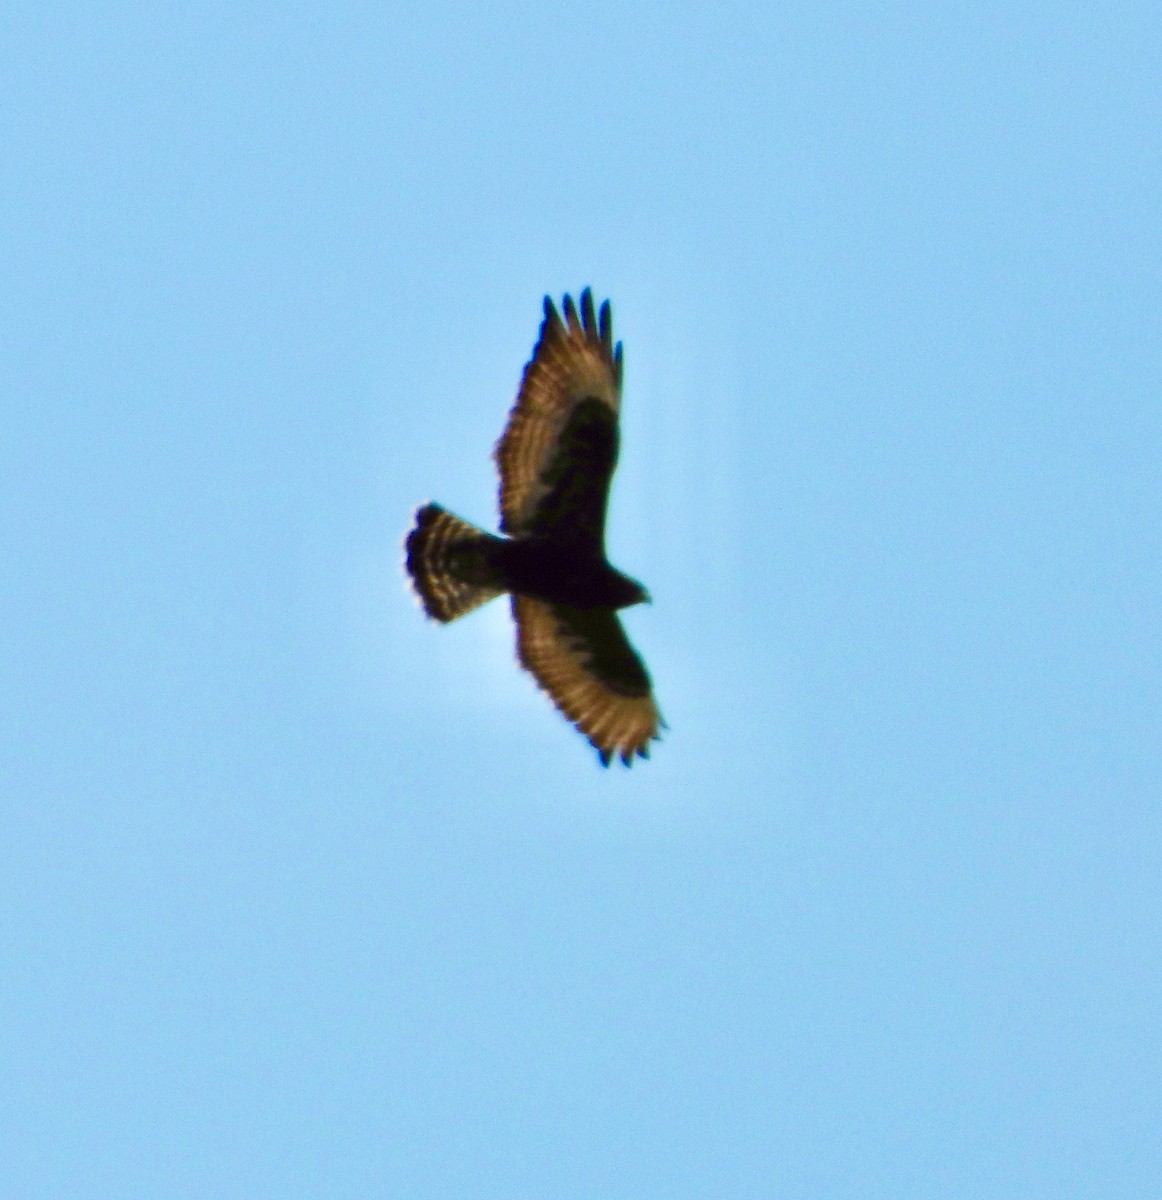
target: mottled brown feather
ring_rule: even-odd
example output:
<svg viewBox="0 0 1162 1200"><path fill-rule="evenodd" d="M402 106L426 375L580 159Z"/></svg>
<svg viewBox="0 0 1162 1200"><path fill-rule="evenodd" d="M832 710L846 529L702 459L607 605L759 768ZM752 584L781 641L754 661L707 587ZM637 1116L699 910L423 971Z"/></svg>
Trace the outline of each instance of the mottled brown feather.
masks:
<svg viewBox="0 0 1162 1200"><path fill-rule="evenodd" d="M549 491L554 458L560 447L560 435L578 403L590 397L608 406L615 423L619 412L622 371L622 347L613 345L611 317L608 300L596 316L591 291L587 288L581 295L580 317L570 296L563 298L564 321L548 296L544 302L544 316L537 345L525 369L516 401L494 453L500 476L501 529L513 537L529 532L534 526L538 508ZM603 510L614 462L606 475L591 482L601 493Z"/></svg>
<svg viewBox="0 0 1162 1200"><path fill-rule="evenodd" d="M450 622L503 593L506 589L503 580L494 577L478 549L492 540L488 534L437 505L429 503L416 510L415 525L405 542L406 556L405 564L417 594L427 615L443 623Z"/></svg>
<svg viewBox="0 0 1162 1200"><path fill-rule="evenodd" d="M631 647L615 611L607 609L583 611L550 604L525 596L513 595L512 608L518 632L517 646L520 663L531 673L562 714L590 741L606 766L614 756L630 765L635 755L648 758L650 742L659 737L664 724L651 692L650 681L642 662Z"/></svg>

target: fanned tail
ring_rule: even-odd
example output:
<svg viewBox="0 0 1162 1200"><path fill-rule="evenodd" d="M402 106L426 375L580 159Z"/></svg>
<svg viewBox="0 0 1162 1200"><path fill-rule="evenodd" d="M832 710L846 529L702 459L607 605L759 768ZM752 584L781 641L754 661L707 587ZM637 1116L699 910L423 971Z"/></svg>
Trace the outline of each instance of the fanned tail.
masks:
<svg viewBox="0 0 1162 1200"><path fill-rule="evenodd" d="M415 526L406 538L406 566L425 611L431 617L446 624L507 591L490 552L500 540L431 502L417 510Z"/></svg>

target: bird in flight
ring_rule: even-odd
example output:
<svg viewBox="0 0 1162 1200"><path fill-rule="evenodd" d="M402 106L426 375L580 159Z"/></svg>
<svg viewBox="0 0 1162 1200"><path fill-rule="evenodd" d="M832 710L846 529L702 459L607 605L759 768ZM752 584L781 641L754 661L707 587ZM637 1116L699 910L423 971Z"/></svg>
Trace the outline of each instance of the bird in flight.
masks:
<svg viewBox="0 0 1162 1200"><path fill-rule="evenodd" d="M591 742L604 766L616 757L629 766L636 755L645 758L664 723L652 693L650 677L624 631L616 611L650 599L644 587L611 566L605 555L604 530L610 482L616 465L623 360L621 343L614 346L609 301L596 313L589 288L580 294L580 314L570 296L563 297L563 317L547 296L539 337L494 456L500 476L500 527L503 537L488 533L431 502L419 508L406 542L406 568L427 615L447 624L497 596L509 593L517 634L517 657L566 718Z"/></svg>

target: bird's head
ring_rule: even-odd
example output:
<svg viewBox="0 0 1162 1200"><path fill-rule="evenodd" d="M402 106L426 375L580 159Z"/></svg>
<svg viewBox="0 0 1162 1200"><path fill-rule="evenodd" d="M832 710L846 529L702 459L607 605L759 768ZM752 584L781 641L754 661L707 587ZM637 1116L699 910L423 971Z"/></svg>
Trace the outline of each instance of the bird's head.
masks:
<svg viewBox="0 0 1162 1200"><path fill-rule="evenodd" d="M620 609L642 603L650 604L653 600L646 588L635 580L618 572L614 571L615 581L614 580L615 606Z"/></svg>

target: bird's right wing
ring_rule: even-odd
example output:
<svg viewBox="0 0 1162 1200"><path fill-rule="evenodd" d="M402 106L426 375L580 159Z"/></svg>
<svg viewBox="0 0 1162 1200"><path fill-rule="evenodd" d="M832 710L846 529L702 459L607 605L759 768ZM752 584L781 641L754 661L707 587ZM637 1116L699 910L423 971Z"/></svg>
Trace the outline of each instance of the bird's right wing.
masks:
<svg viewBox="0 0 1162 1200"><path fill-rule="evenodd" d="M616 613L608 609L580 609L547 603L526 596L514 595L511 602L518 633L518 658L563 715L590 741L605 766L616 755L628 766L635 756L649 757L649 743L660 736L664 723L653 697L648 672L628 640Z"/></svg>

